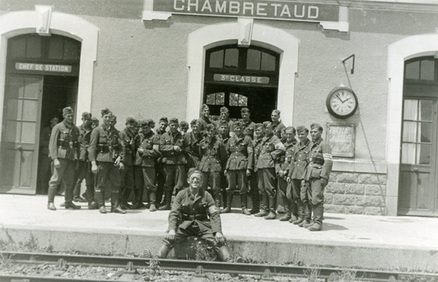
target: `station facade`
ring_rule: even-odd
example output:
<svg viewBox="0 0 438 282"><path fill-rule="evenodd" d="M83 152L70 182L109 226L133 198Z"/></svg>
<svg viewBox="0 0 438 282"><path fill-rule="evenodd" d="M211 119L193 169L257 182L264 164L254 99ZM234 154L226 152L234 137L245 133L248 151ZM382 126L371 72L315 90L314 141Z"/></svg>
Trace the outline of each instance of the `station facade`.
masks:
<svg viewBox="0 0 438 282"><path fill-rule="evenodd" d="M339 1L173 0L83 1L51 0L30 2L2 0L0 6L0 148L0 193L34 194L38 192L37 185L42 132L51 118L58 115L62 107L69 105L75 109L77 125L82 112L87 111L100 118L100 110L108 106L118 117L120 129L128 116L158 120L162 115L188 121L198 117L203 102L210 106L213 115L218 115L220 106L229 107L231 118L240 118L240 109L247 106L255 123L269 120L272 109L280 109L283 124L297 126L318 123L324 126L323 137L332 144L334 159L333 171L325 193L326 212L363 214L438 216L438 110L438 2L433 0L376 0Z"/></svg>

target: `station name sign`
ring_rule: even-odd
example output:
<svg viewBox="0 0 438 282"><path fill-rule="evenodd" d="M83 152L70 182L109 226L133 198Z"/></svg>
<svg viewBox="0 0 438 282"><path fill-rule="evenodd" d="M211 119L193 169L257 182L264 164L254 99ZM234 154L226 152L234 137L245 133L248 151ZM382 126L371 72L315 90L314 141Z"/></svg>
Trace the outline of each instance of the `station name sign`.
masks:
<svg viewBox="0 0 438 282"><path fill-rule="evenodd" d="M214 81L229 82L239 83L260 84L269 84L269 77L251 76L236 75L220 74L214 74L213 79Z"/></svg>
<svg viewBox="0 0 438 282"><path fill-rule="evenodd" d="M29 71L35 71L50 72L54 72L71 73L72 71L72 66L66 65L60 65L44 64L28 63L24 63L19 62L15 63L15 68L16 70Z"/></svg>
<svg viewBox="0 0 438 282"><path fill-rule="evenodd" d="M328 21L339 21L339 6L332 4L325 4L293 1L257 0L158 0L153 1L153 2L153 11L168 12L174 14L202 15L207 16L235 17L248 17L266 19L286 20L295 21L309 21L313 22Z"/></svg>

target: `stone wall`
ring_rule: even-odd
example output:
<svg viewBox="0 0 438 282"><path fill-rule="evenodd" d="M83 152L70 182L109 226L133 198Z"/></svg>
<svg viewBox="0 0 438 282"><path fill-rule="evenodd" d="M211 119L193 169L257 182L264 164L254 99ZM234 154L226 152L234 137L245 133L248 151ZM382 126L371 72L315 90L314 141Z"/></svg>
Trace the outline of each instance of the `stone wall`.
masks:
<svg viewBox="0 0 438 282"><path fill-rule="evenodd" d="M386 213L385 201L386 193L386 175L384 174L356 173L352 172L331 172L330 181L325 190L325 212L336 213L356 214L377 215L385 215Z"/></svg>

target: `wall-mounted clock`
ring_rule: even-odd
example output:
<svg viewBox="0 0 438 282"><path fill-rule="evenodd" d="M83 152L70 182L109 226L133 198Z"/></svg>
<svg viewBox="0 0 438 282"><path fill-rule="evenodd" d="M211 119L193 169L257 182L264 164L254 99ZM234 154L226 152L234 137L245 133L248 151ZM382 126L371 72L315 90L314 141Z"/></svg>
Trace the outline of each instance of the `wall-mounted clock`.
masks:
<svg viewBox="0 0 438 282"><path fill-rule="evenodd" d="M358 100L356 95L353 90L347 87L337 87L331 91L327 97L326 101L326 105L329 113L338 118L344 119L354 114L358 106Z"/></svg>

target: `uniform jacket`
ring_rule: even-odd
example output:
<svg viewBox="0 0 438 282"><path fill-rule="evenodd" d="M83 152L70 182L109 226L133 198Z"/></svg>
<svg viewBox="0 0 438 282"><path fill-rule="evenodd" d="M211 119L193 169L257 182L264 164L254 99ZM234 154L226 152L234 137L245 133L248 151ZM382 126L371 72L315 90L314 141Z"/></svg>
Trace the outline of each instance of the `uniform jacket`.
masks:
<svg viewBox="0 0 438 282"><path fill-rule="evenodd" d="M202 189L201 188L196 196L190 193L190 187L179 192L175 198L168 219L169 223L168 230L175 230L178 228L185 229L191 226L192 224L197 223L201 232L212 230L214 235L218 232L222 233L221 223L219 210L215 205L214 200L210 193Z"/></svg>
<svg viewBox="0 0 438 282"><path fill-rule="evenodd" d="M273 131L274 135L275 135L279 138L281 139L282 137L281 138L282 131L287 127L280 121L279 121L276 123L272 122L274 128Z"/></svg>
<svg viewBox="0 0 438 282"><path fill-rule="evenodd" d="M291 167L289 170L289 177L292 179L300 179L300 181L305 173L305 170L309 162L309 155L313 144L308 138L304 143L302 146L299 141L295 146L295 154L293 160L293 162L291 162Z"/></svg>
<svg viewBox="0 0 438 282"><path fill-rule="evenodd" d="M159 150L160 138L155 134L151 131L150 133L145 135L141 134L137 135L135 139L137 141L140 143L136 151L136 155L134 165L144 167L155 167L156 159L162 155ZM138 149L143 149L142 153L139 152Z"/></svg>
<svg viewBox="0 0 438 282"><path fill-rule="evenodd" d="M317 164L310 164L312 165L308 165L303 175L302 180L309 181L313 179L319 179L321 178L321 174L323 167L323 165Z"/></svg>
<svg viewBox="0 0 438 282"><path fill-rule="evenodd" d="M199 125L199 129L202 133L203 132L205 131L208 124L215 124L208 118L203 117L205 116L201 116L198 120Z"/></svg>
<svg viewBox="0 0 438 282"><path fill-rule="evenodd" d="M311 149L308 157L309 159L309 165L315 165L315 164L311 162L313 155L317 153L323 154L322 155L324 159L324 163L322 166L322 168L320 176L322 178L329 179L330 174L332 170L333 161L332 159L331 148L328 142L325 142L322 138L317 142L311 142Z"/></svg>
<svg viewBox="0 0 438 282"><path fill-rule="evenodd" d="M82 161L89 161L88 156L88 149L90 142L92 128L86 129L83 124L78 127L79 133L78 139L79 147L79 160Z"/></svg>
<svg viewBox="0 0 438 282"><path fill-rule="evenodd" d="M200 154L201 160L199 165L199 169L203 172L221 172L223 167L224 167L227 159L227 155L225 147L223 143L214 136L211 141L206 137L201 141L200 148Z"/></svg>
<svg viewBox="0 0 438 282"><path fill-rule="evenodd" d="M119 136L123 144L124 152L124 164L127 166L133 166L135 161L135 155L136 151L135 144L135 136L136 136L135 132L132 132L126 128L122 130L121 130L119 134Z"/></svg>
<svg viewBox="0 0 438 282"><path fill-rule="evenodd" d="M260 155L261 150L261 146L263 138L255 138L252 143L253 143L253 158L250 159L251 165L250 165L253 169L255 172L257 169L257 161Z"/></svg>
<svg viewBox="0 0 438 282"><path fill-rule="evenodd" d="M115 159L120 156L123 163L124 159L124 154L123 143L119 136L119 131L112 127L103 124L93 129L91 134L90 143L88 148L89 158L90 161L107 162L114 162Z"/></svg>
<svg viewBox="0 0 438 282"><path fill-rule="evenodd" d="M285 153L282 157L281 155L279 162L276 166L276 171L277 173L281 170L286 172L285 176L287 177L289 170L293 170L294 164L293 160L295 153L295 146L297 142L298 141L294 140L291 143L287 142L282 143L285 147Z"/></svg>
<svg viewBox="0 0 438 282"><path fill-rule="evenodd" d="M285 152L285 148L278 137L274 134L272 135L263 137L261 143L261 147L260 154L257 161L257 169L271 168L275 168L275 163L279 161L279 159Z"/></svg>
<svg viewBox="0 0 438 282"><path fill-rule="evenodd" d="M243 126L244 130L244 134L248 136L252 139L254 138L254 133L255 123L250 120L246 121L245 122L242 118L241 122Z"/></svg>
<svg viewBox="0 0 438 282"><path fill-rule="evenodd" d="M229 156L225 168L227 170L243 170L252 169L252 162L248 160L253 158L253 151L252 142L251 138L245 135L239 137L236 135L232 135L234 136L230 137L226 145L226 149Z"/></svg>
<svg viewBox="0 0 438 282"><path fill-rule="evenodd" d="M178 164L187 164L187 159L186 155L187 145L184 140L184 136L178 131L173 135L170 131L161 135L160 140L160 144L159 148L161 153L163 157L162 159L162 163L167 164L173 165ZM179 146L182 150L178 152L174 150L174 146Z"/></svg>
<svg viewBox="0 0 438 282"><path fill-rule="evenodd" d="M79 130L75 125L66 123L64 120L53 127L50 138L49 145L49 150L50 156L53 160L58 158L72 160L77 160L79 155L79 147L78 142Z"/></svg>
<svg viewBox="0 0 438 282"><path fill-rule="evenodd" d="M202 135L199 131L198 135L193 132L189 132L185 134L184 138L187 145L186 154L187 152L188 162L190 163L191 167L198 167L200 161L199 148L200 143L202 140Z"/></svg>

